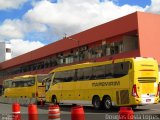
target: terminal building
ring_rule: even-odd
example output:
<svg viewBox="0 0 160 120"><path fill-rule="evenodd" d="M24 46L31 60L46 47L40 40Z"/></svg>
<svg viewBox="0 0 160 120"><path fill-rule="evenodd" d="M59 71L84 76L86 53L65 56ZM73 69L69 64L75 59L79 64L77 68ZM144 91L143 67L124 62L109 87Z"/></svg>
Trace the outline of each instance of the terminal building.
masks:
<svg viewBox="0 0 160 120"><path fill-rule="evenodd" d="M0 63L5 61L11 59L11 44L3 41L0 41Z"/></svg>
<svg viewBox="0 0 160 120"><path fill-rule="evenodd" d="M160 49L159 45L160 41L160 15L153 14L140 12L136 12L131 14L112 21L106 23L87 30L71 36L67 37L38 49L35 50L14 58L4 62L0 63L0 84L5 79L7 79L16 76L28 74L36 74L47 73L56 67L72 64L83 63L83 62L92 61L92 62L108 60L112 60L120 58L135 57L151 57L155 58L160 65Z"/></svg>

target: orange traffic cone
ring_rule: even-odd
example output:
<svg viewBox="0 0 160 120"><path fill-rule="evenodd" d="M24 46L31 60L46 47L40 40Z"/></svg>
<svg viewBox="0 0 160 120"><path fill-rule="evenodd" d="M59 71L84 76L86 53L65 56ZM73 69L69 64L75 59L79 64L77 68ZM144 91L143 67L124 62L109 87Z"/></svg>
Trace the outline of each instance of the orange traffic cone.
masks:
<svg viewBox="0 0 160 120"><path fill-rule="evenodd" d="M12 103L12 110L13 118L12 116L13 120L21 120L20 109L20 105L18 103L14 103L13 105Z"/></svg>
<svg viewBox="0 0 160 120"><path fill-rule="evenodd" d="M29 104L28 109L28 113L29 115L28 120L38 120L38 113L37 106L33 104Z"/></svg>
<svg viewBox="0 0 160 120"><path fill-rule="evenodd" d="M71 108L71 120L85 120L85 118L84 111L82 106L75 106Z"/></svg>
<svg viewBox="0 0 160 120"><path fill-rule="evenodd" d="M48 119L51 120L60 120L60 109L58 105L52 105L54 104L50 105L49 104L48 115Z"/></svg>
<svg viewBox="0 0 160 120"><path fill-rule="evenodd" d="M134 120L134 113L131 107L121 107L119 113L119 120Z"/></svg>

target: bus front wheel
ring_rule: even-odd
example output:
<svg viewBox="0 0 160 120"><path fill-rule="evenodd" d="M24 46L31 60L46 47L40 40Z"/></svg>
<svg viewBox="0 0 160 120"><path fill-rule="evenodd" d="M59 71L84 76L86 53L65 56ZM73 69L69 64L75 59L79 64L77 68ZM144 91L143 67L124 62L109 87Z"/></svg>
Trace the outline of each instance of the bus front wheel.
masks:
<svg viewBox="0 0 160 120"><path fill-rule="evenodd" d="M96 109L100 109L101 105L100 97L98 96L94 96L92 102L94 108Z"/></svg>
<svg viewBox="0 0 160 120"><path fill-rule="evenodd" d="M57 99L55 95L53 95L52 98L52 102L53 104L57 104Z"/></svg>
<svg viewBox="0 0 160 120"><path fill-rule="evenodd" d="M104 97L102 103L103 101L103 105L104 109L109 110L112 108L112 102L110 97L108 96L106 96Z"/></svg>

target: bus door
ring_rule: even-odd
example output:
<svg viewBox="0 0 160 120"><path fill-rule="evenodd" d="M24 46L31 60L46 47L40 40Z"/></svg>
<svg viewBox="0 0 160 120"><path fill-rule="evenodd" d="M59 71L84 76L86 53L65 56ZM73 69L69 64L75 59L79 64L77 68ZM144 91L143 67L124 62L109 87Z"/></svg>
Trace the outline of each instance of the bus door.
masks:
<svg viewBox="0 0 160 120"><path fill-rule="evenodd" d="M68 70L70 71L66 71L62 72L63 80L62 84L60 85L62 85L61 88L62 86L61 94L61 96L62 94L61 99L65 102L73 103L75 101L73 101L75 98L75 94L76 84L74 80L75 74L75 70Z"/></svg>
<svg viewBox="0 0 160 120"><path fill-rule="evenodd" d="M44 85L41 83L37 83L37 91L36 96L40 99L44 99L45 97L45 85Z"/></svg>
<svg viewBox="0 0 160 120"><path fill-rule="evenodd" d="M36 79L37 83L37 86L36 84L37 88L36 93L36 97L38 97L38 101L43 100L45 100L45 92L48 91L51 80L48 76L47 74L41 74L39 75L36 76L37 81Z"/></svg>
<svg viewBox="0 0 160 120"><path fill-rule="evenodd" d="M49 88L47 93L51 94L51 96L54 95L56 96L58 101L62 100L62 86L63 78L61 77L63 77L61 73L62 72L58 72L56 73L52 73L51 77L52 75L51 80L52 82L49 83L52 85L49 85Z"/></svg>

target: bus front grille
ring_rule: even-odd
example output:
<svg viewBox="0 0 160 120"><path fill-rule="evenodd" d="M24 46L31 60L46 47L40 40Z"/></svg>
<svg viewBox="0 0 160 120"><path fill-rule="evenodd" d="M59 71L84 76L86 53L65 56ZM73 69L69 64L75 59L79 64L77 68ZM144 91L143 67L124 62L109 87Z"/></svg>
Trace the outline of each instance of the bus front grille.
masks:
<svg viewBox="0 0 160 120"><path fill-rule="evenodd" d="M154 77L139 77L138 79L139 83L152 83L156 82L156 78Z"/></svg>

